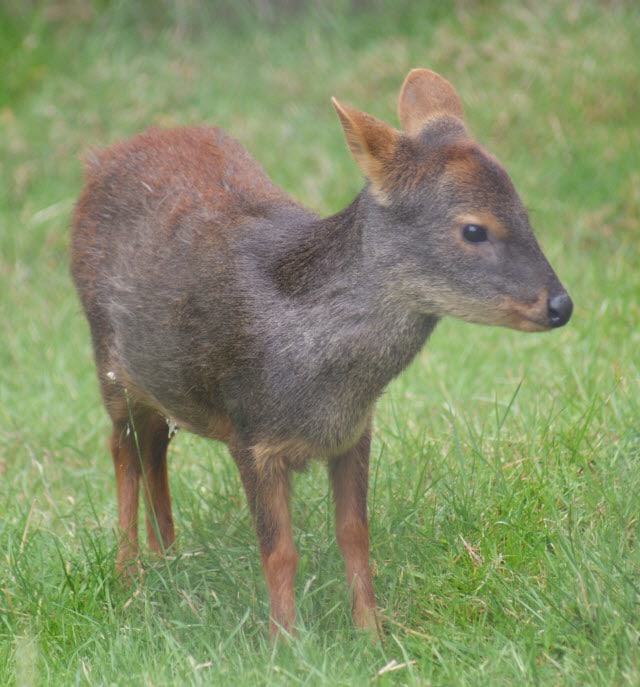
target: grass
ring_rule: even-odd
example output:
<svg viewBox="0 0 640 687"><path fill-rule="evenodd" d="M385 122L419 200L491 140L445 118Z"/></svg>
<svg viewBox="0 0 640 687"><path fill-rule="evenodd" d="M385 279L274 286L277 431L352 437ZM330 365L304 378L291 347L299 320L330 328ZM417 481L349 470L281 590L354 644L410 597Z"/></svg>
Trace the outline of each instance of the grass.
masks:
<svg viewBox="0 0 640 687"><path fill-rule="evenodd" d="M640 683L639 427L640 267L637 239L640 213L639 48L640 13L632 2L464 3L365 3L359 10L342 1L289 15L274 2L255 2L243 13L231 3L115 3L3 4L0 18L0 415L0 684L13 685L369 684L384 685L631 685ZM237 136L276 181L302 202L326 214L343 207L361 186L329 102L331 94L393 123L398 88L409 67L430 65L457 85L473 132L504 162L529 207L538 237L577 304L568 328L546 335L527 335L444 321L415 363L389 389L379 404L372 458L370 513L375 585L387 632L382 644L371 644L351 627L322 465L296 478L293 507L301 562L298 576L299 636L274 647L268 643L266 596L252 528L233 462L221 447L183 434L173 445L171 460L179 555L162 564L145 556L146 576L139 586L124 589L115 578L115 489L106 443L108 424L98 398L87 331L67 274L68 219L82 179L76 155L153 125L214 122Z"/></svg>

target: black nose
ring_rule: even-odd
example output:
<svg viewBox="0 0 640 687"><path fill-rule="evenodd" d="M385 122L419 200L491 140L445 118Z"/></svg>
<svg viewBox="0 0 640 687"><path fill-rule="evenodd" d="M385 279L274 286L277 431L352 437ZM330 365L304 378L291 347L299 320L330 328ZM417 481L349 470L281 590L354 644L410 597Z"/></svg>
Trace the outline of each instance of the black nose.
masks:
<svg viewBox="0 0 640 687"><path fill-rule="evenodd" d="M551 297L548 302L548 319L550 327L555 328L561 327L567 323L571 316L573 308L573 304L571 299L567 293L564 291Z"/></svg>

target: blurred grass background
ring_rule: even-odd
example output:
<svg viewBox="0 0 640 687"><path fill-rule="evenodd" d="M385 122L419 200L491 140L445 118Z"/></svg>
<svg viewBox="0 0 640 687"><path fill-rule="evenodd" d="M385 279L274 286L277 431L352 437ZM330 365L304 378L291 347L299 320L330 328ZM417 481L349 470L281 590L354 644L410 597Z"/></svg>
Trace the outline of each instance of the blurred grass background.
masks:
<svg viewBox="0 0 640 687"><path fill-rule="evenodd" d="M0 10L0 542L0 684L269 684L595 685L638 684L640 564L637 541L640 494L639 356L640 270L637 221L640 216L640 10L634 1L459 2L259 0L253 2L61 0L3 3ZM86 328L68 277L68 220L82 180L78 155L151 126L215 123L238 138L278 184L311 208L328 215L346 205L362 185L329 102L331 95L395 124L396 95L407 71L416 65L430 67L447 77L460 92L471 130L506 166L527 205L538 237L576 304L569 327L548 335L529 335L444 321L413 366L392 385L379 404L371 477L372 554L378 600L387 620L385 641L372 647L351 628L322 465L297 478L294 509L301 560L298 585L301 631L296 642L271 650L266 639L266 598L254 537L235 467L221 447L182 434L172 447L172 477L180 555L163 566L150 561L144 582L135 590L122 589L113 578L115 491L106 442L109 424L100 404Z"/></svg>

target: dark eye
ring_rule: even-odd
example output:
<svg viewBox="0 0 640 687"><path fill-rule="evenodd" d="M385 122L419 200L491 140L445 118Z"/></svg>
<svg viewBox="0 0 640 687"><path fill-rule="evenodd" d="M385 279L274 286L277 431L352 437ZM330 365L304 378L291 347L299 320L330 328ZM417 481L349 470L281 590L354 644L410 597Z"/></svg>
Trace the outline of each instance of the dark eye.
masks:
<svg viewBox="0 0 640 687"><path fill-rule="evenodd" d="M488 237L486 228L480 225L474 224L466 224L462 230L462 236L467 242L476 243L486 241Z"/></svg>

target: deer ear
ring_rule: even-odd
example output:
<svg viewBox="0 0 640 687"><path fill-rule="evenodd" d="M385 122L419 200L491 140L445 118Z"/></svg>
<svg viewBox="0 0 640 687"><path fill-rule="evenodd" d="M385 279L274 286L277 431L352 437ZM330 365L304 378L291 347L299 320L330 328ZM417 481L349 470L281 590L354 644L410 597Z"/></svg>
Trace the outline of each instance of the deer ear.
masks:
<svg viewBox="0 0 640 687"><path fill-rule="evenodd" d="M449 82L434 72L426 69L413 69L407 76L400 92L398 106L398 113L400 122L404 131L411 135L417 134L430 119L438 115L449 115L454 116L462 120L464 118L462 106L455 90Z"/></svg>
<svg viewBox="0 0 640 687"><path fill-rule="evenodd" d="M396 130L372 116L350 107L341 104L333 97L332 103L339 117L347 143L356 163L369 181L375 194L381 201L385 200L389 165L391 165L394 152L399 134Z"/></svg>

